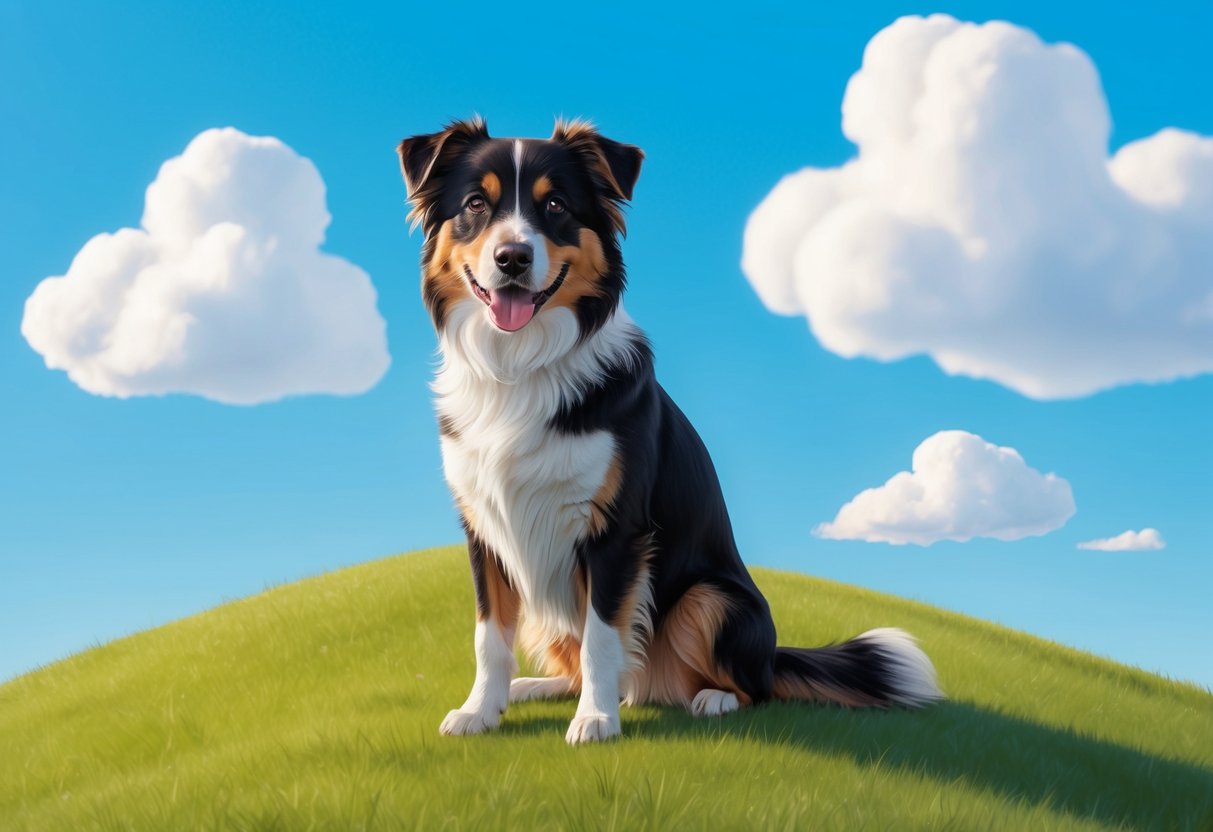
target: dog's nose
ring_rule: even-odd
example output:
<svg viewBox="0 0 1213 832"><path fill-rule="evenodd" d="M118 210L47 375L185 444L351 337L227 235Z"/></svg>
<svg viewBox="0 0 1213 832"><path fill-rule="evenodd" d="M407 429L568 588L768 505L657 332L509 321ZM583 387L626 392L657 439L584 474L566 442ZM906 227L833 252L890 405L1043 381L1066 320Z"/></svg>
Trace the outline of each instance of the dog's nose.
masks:
<svg viewBox="0 0 1213 832"><path fill-rule="evenodd" d="M494 252L495 264L506 274L513 277L517 277L529 269L533 261L533 249L531 245L521 242L506 242L497 246Z"/></svg>

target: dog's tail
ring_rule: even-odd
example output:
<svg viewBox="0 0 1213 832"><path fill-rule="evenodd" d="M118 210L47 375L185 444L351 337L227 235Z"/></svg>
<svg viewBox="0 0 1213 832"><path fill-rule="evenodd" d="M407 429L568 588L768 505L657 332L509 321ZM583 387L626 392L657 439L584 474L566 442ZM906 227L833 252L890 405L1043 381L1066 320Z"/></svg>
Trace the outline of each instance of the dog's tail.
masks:
<svg viewBox="0 0 1213 832"><path fill-rule="evenodd" d="M865 632L844 643L818 648L777 647L774 665L775 678L772 696L778 700L803 700L835 703L851 707L886 707L895 705L920 707L945 698L938 686L934 666L910 634L895 628L881 628Z"/></svg>

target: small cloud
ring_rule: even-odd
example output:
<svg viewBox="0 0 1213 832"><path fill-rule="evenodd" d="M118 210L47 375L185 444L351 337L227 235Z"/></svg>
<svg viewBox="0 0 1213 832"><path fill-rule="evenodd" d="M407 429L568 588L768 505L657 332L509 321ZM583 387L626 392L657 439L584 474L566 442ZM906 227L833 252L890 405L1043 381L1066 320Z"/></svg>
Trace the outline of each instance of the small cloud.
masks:
<svg viewBox="0 0 1213 832"><path fill-rule="evenodd" d="M1213 256L1213 138L1171 128L1126 145L1109 159L1110 116L1097 70L1086 53L1069 44L1045 44L1034 32L1001 21L978 25L937 15L901 18L872 38L843 98L842 131L859 148L856 157L838 168L806 168L785 177L753 212L746 226L742 267L766 307L785 315L804 315L822 346L844 357L863 356L887 361L925 353L948 373L992 380L1035 399L1070 398L1133 382L1160 382L1213 371L1213 291L1208 278Z"/></svg>
<svg viewBox="0 0 1213 832"><path fill-rule="evenodd" d="M819 524L812 533L820 538L928 546L941 540L966 541L979 536L1008 541L1045 534L1063 526L1076 510L1069 482L1052 473L1044 474L1028 466L1014 448L996 446L971 433L955 430L938 432L921 443L913 453L911 471L898 472L883 485L863 491L840 509L833 521Z"/></svg>
<svg viewBox="0 0 1213 832"><path fill-rule="evenodd" d="M1115 551L1135 551L1158 550L1165 548L1166 543L1157 529L1151 528L1145 528L1140 531L1128 530L1113 537L1087 541L1077 544L1077 549L1114 552Z"/></svg>
<svg viewBox="0 0 1213 832"><path fill-rule="evenodd" d="M329 221L323 181L314 164L274 137L252 137L229 127L204 131L180 155L165 162L147 190L142 226L93 236L75 257L65 275L43 279L26 303L21 332L50 368L65 370L74 382L89 393L118 397L186 392L227 403L254 404L307 393L357 394L374 386L390 365L384 322L377 309L377 294L367 274L352 263L320 250Z"/></svg>

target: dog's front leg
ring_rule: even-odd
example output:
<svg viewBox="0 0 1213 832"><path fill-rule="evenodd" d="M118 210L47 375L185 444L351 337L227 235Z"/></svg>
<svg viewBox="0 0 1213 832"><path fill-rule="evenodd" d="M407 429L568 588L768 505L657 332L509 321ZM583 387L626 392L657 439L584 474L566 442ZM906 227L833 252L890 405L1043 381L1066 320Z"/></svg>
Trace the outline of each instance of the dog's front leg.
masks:
<svg viewBox="0 0 1213 832"><path fill-rule="evenodd" d="M518 594L508 585L495 553L469 533L468 548L477 601L477 618L475 637L476 674L472 689L461 708L450 711L440 726L440 733L447 735L476 734L496 727L507 707L511 680L517 668L513 645L519 610Z"/></svg>
<svg viewBox="0 0 1213 832"><path fill-rule="evenodd" d="M624 650L617 630L601 618L592 601L588 605L580 651L582 678L582 691L575 715L566 734L566 742L573 744L605 740L620 733L620 712L621 676L624 666Z"/></svg>
<svg viewBox="0 0 1213 832"><path fill-rule="evenodd" d="M620 627L630 627L630 622L617 622L630 588L634 586L638 563L631 537L616 529L611 533L584 542L580 555L587 574L586 613L580 649L582 688L578 707L566 735L567 742L574 744L605 740L620 734L620 704L622 677L627 663Z"/></svg>

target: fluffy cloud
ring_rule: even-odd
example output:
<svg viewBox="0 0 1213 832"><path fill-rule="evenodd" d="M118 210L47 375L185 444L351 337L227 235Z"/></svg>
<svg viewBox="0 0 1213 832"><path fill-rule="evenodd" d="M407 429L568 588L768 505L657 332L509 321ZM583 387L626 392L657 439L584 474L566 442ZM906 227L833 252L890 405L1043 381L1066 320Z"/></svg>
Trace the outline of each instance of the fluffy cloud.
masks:
<svg viewBox="0 0 1213 832"><path fill-rule="evenodd" d="M942 540L967 541L975 537L989 537L1007 541L1048 533L1063 526L1076 510L1069 482L1052 473L1044 474L1028 466L1014 448L995 446L968 431L940 431L923 441L913 452L911 471L898 472L882 486L863 491L840 509L833 521L818 525L812 533L821 538L902 544L911 543L926 546Z"/></svg>
<svg viewBox="0 0 1213 832"><path fill-rule="evenodd" d="M1113 537L1093 540L1079 543L1077 548L1085 550L1110 551L1132 551L1159 550L1165 548L1166 544L1159 531L1153 528L1145 528L1140 531L1128 530Z"/></svg>
<svg viewBox="0 0 1213 832"><path fill-rule="evenodd" d="M21 332L50 368L66 370L72 381L91 393L115 397L186 392L229 403L252 404L304 393L356 394L368 390L383 376L389 364L384 322L377 310L375 291L367 274L350 262L319 250L329 221L324 184L315 166L274 137L252 137L229 128L204 131L179 156L166 161L147 190L142 226L94 236L76 255L65 275L42 280L26 303Z"/></svg>
<svg viewBox="0 0 1213 832"><path fill-rule="evenodd" d="M839 168L802 170L783 179L753 213L746 228L742 268L765 304L776 313L804 315L823 346L843 356L891 360L925 352L948 373L990 379L1037 399L1074 397L1133 381L1163 381L1213 371L1213 139L1170 128L1107 155L1111 121L1097 72L1087 55L1069 44L1047 45L1029 30L1000 22L976 25L938 15L902 18L872 38L842 104L842 132L859 147L857 157Z"/></svg>

